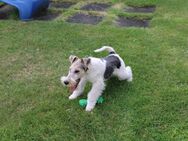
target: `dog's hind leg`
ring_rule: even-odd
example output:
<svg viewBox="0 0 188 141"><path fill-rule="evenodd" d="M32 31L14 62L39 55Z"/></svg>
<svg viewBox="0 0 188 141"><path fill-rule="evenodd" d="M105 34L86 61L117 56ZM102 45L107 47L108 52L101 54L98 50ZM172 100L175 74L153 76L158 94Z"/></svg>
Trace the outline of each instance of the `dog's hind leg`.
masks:
<svg viewBox="0 0 188 141"><path fill-rule="evenodd" d="M69 97L70 100L72 100L76 98L82 94L84 90L86 84L86 80L83 78L82 78L79 83L77 87L74 91Z"/></svg>
<svg viewBox="0 0 188 141"><path fill-rule="evenodd" d="M86 110L86 111L90 111L95 107L97 100L102 94L103 90L104 90L105 86L103 79L104 78L98 78L97 82L93 83L92 89L91 90L88 95Z"/></svg>
<svg viewBox="0 0 188 141"><path fill-rule="evenodd" d="M133 78L132 73L131 67L129 66L125 67L124 65L122 66L118 69L115 70L113 74L113 75L117 76L119 80L128 80L126 81L131 82Z"/></svg>

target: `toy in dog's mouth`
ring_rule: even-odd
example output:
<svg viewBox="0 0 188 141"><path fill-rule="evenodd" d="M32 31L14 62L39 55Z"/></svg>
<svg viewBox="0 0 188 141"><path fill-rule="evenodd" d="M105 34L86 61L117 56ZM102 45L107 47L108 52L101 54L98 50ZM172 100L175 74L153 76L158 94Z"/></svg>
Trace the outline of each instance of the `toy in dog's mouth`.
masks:
<svg viewBox="0 0 188 141"><path fill-rule="evenodd" d="M72 93L73 93L73 92L77 87L80 81L80 79L77 79L75 83L69 85L69 92Z"/></svg>

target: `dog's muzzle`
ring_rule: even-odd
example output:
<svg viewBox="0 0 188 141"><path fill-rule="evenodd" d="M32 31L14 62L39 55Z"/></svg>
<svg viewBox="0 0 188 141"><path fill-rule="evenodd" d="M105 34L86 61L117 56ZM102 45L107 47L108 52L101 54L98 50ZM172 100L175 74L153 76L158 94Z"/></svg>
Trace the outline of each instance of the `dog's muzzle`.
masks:
<svg viewBox="0 0 188 141"><path fill-rule="evenodd" d="M67 85L70 83L68 81L64 81L64 84Z"/></svg>
<svg viewBox="0 0 188 141"><path fill-rule="evenodd" d="M75 85L77 88L78 83L79 85L80 79L75 80L71 80L67 79L68 78L64 76L62 77L61 78L61 83L66 86L70 84L71 85Z"/></svg>

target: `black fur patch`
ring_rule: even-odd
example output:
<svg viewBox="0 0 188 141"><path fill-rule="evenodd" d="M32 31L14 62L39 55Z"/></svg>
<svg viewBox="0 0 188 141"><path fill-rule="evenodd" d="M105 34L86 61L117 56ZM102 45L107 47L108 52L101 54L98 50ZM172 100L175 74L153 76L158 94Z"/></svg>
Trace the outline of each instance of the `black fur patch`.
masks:
<svg viewBox="0 0 188 141"><path fill-rule="evenodd" d="M86 65L89 65L91 61L91 60L92 59L88 58Z"/></svg>
<svg viewBox="0 0 188 141"><path fill-rule="evenodd" d="M108 53L110 54L117 54L113 51L111 52Z"/></svg>
<svg viewBox="0 0 188 141"><path fill-rule="evenodd" d="M75 57L74 57L72 61L72 63L74 62L79 58Z"/></svg>
<svg viewBox="0 0 188 141"><path fill-rule="evenodd" d="M106 62L106 69L104 74L104 78L107 79L111 76L114 71L114 69L119 68L120 68L121 64L121 63L118 57L114 56L108 56L104 58L103 58Z"/></svg>

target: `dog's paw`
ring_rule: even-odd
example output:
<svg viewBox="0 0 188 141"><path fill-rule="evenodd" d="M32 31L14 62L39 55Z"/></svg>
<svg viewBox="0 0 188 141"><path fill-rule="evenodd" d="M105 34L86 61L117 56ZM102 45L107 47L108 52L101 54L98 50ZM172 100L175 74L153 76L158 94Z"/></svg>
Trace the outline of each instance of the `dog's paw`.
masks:
<svg viewBox="0 0 188 141"><path fill-rule="evenodd" d="M78 93L78 91L74 91L69 97L69 100L71 100L75 99L82 94Z"/></svg>
<svg viewBox="0 0 188 141"><path fill-rule="evenodd" d="M73 94L69 96L69 100L73 100L77 98L77 96Z"/></svg>
<svg viewBox="0 0 188 141"><path fill-rule="evenodd" d="M90 112L94 109L94 107L86 106L86 107L85 111Z"/></svg>
<svg viewBox="0 0 188 141"><path fill-rule="evenodd" d="M133 78L132 80L132 77L126 80L129 82L132 82Z"/></svg>
<svg viewBox="0 0 188 141"><path fill-rule="evenodd" d="M92 111L94 109L95 105L94 103L88 103L85 110L88 112Z"/></svg>
<svg viewBox="0 0 188 141"><path fill-rule="evenodd" d="M132 70L130 66L128 66L127 65L126 70L128 74L128 76L127 81L130 82L133 80Z"/></svg>

